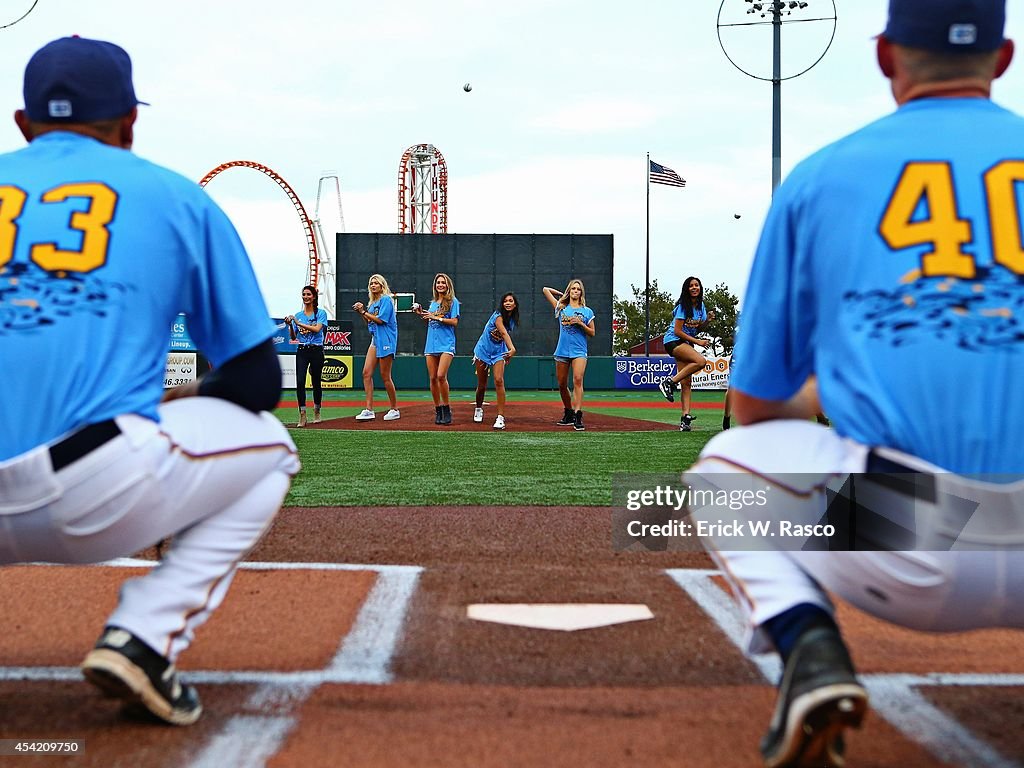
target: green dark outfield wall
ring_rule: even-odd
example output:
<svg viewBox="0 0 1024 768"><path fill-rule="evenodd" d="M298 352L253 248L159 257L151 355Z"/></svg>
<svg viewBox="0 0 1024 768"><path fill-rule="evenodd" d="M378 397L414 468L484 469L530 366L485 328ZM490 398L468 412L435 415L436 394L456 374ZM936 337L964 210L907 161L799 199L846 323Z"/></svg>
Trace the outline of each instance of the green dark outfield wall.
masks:
<svg viewBox="0 0 1024 768"><path fill-rule="evenodd" d="M517 355L505 369L506 388L520 390L557 390L553 357L529 357ZM392 370L392 378L398 391L429 390L424 356L399 356L395 359ZM594 390L615 389L615 358L590 356L585 376L585 388ZM471 356L456 356L449 370L448 378L450 389L476 389L476 377ZM353 356L353 389L363 390L361 374L365 356ZM374 376L375 391L383 387L378 368ZM493 391L493 379L489 379L488 388Z"/></svg>
<svg viewBox="0 0 1024 768"><path fill-rule="evenodd" d="M365 326L350 309L355 301L367 302L366 284L371 273L383 274L394 293L414 293L418 302L429 307L434 275L439 272L451 275L462 310L457 332L459 351L470 352L504 292L513 291L520 301L520 325L512 334L518 353L525 356L550 356L557 343L559 326L541 290L546 285L562 291L571 277L584 282L587 305L594 310L596 335L587 344L592 355L611 355L614 258L613 235L561 234L442 234L338 233L336 237L337 269L336 303L339 319L353 319L352 348L365 351L370 338ZM427 326L420 318L405 312L399 314L398 354L422 354Z"/></svg>

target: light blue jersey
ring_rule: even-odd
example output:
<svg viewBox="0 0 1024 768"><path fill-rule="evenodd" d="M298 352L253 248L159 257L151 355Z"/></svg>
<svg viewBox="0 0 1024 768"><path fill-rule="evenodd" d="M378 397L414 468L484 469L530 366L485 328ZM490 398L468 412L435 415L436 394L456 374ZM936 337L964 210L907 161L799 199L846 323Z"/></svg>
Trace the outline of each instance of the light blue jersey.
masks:
<svg viewBox="0 0 1024 768"><path fill-rule="evenodd" d="M508 350L508 346L502 338L495 340L494 336L497 332L497 319L501 316L499 311L495 311L488 320L474 349L474 357L490 366L496 362L503 359ZM512 320L506 330L510 335L516 324Z"/></svg>
<svg viewBox="0 0 1024 768"><path fill-rule="evenodd" d="M589 336L577 326L570 325L565 321L569 317L575 315L581 317L585 325L595 318L595 313L588 307L577 307L565 306L556 317L559 323L559 335L554 356L571 359L583 357L587 357Z"/></svg>
<svg viewBox="0 0 1024 768"><path fill-rule="evenodd" d="M431 319L428 323L424 355L438 355L444 353L454 355L456 348L456 328ZM458 318L460 314L460 305L457 298L453 298L449 309L443 316L447 318ZM432 301L429 307L429 313L436 313L440 311L440 301Z"/></svg>
<svg viewBox="0 0 1024 768"><path fill-rule="evenodd" d="M397 319L394 302L390 295L385 294L367 306L367 311L382 320L384 324L368 321L368 329L378 358L396 355L398 334Z"/></svg>
<svg viewBox="0 0 1024 768"><path fill-rule="evenodd" d="M297 343L304 345L312 344L320 346L324 345L324 333L328 319L326 311L318 307L314 314L307 314L304 308L295 314L296 320L306 325L320 324L322 326L321 330L315 333L305 331L295 325Z"/></svg>
<svg viewBox="0 0 1024 768"><path fill-rule="evenodd" d="M85 425L132 412L155 420L163 386L171 325L180 311L187 314L189 333L215 367L271 337L275 333L244 247L229 220L196 183L128 152L73 133L55 131L40 136L23 149L0 156L0 357L4 362L0 400L0 460L7 459Z"/></svg>
<svg viewBox="0 0 1024 768"><path fill-rule="evenodd" d="M666 344L682 340L675 332L675 326L676 320L682 320L685 333L690 336L695 338L699 332L700 326L707 321L707 311L705 306L702 302L700 307L695 310L692 318L687 318L685 310L680 304L675 305L673 316L668 328L663 336L663 343Z"/></svg>
<svg viewBox="0 0 1024 768"><path fill-rule="evenodd" d="M892 114L813 155L797 167L776 194L759 244L743 308L743 328L736 352L745 361L732 382L743 393L779 401L793 395L811 372L817 374L823 407L838 432L867 445L894 447L955 472L1021 472L1024 460L1019 442L1024 426L1024 250L1021 243L1024 191L1024 120L983 98L929 98L908 102Z"/></svg>

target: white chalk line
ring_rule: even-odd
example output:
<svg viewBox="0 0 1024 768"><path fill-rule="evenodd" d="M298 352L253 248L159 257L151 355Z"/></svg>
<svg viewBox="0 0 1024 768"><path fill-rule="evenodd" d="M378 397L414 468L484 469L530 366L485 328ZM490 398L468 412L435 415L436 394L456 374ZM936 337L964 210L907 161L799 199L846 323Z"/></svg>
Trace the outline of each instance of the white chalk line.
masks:
<svg viewBox="0 0 1024 768"><path fill-rule="evenodd" d="M966 768L1021 768L1021 764L1004 756L957 721L929 702L917 689L932 686L1024 686L1024 674L933 673L924 675L890 674L860 675L869 692L872 709L908 738L924 747L935 756ZM742 652L745 644L745 621L731 597L709 578L719 572L679 569L670 569L665 572L704 610L732 643ZM775 654L758 656L752 659L765 678L774 685L781 676L781 664Z"/></svg>
<svg viewBox="0 0 1024 768"><path fill-rule="evenodd" d="M186 672L188 682L198 684L237 684L259 686L248 697L242 709L254 712L231 716L188 761L198 768L222 768L227 765L260 768L278 752L297 721L295 712L320 685L350 683L383 685L392 681L390 662L399 642L409 605L415 592L422 568L417 566L313 563L244 562L239 567L248 570L310 570L371 571L377 574L375 582L337 651L325 669L292 672L199 670ZM0 667L0 680L63 681L84 679L77 667ZM152 568L156 561L122 558L97 565L130 568Z"/></svg>

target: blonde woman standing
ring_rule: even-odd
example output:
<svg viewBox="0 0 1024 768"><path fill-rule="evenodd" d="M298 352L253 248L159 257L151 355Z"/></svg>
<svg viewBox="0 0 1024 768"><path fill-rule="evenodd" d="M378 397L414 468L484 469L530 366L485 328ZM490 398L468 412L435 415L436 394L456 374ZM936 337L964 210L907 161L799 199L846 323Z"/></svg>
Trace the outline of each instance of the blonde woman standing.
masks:
<svg viewBox="0 0 1024 768"><path fill-rule="evenodd" d="M365 408L354 418L361 421L376 419L373 407L373 369L379 365L386 392L390 402L390 410L382 417L385 422L401 418L397 405L396 392L391 373L397 347L398 330L395 303L386 280L381 274L372 274L368 281L368 303L356 302L352 308L367 322L370 340L362 373L364 388L366 395Z"/></svg>
<svg viewBox="0 0 1024 768"><path fill-rule="evenodd" d="M581 280L571 279L563 292L545 286L541 291L554 308L554 313L559 322L559 336L554 355L557 381L565 412L557 425L572 426L577 431L584 431L582 407L584 375L587 363L588 340L596 334L594 323L595 313L585 304L585 289ZM568 384L571 371L573 386L571 396Z"/></svg>
<svg viewBox="0 0 1024 768"><path fill-rule="evenodd" d="M424 351L431 393L435 407L435 424L450 425L452 421L447 374L455 355L456 343L456 328L459 322L460 304L455 295L451 277L444 273L439 273L434 277L432 301L427 311L418 307L417 312L428 326Z"/></svg>

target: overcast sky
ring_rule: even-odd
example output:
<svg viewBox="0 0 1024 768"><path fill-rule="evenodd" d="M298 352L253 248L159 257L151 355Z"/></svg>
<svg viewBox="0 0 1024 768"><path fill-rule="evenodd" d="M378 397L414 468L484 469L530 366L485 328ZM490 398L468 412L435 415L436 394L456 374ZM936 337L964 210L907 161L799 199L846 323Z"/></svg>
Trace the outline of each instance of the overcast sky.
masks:
<svg viewBox="0 0 1024 768"><path fill-rule="evenodd" d="M449 233L613 233L615 240L615 290L620 296L644 282L646 215L646 153L686 178L686 188L650 187L650 263L652 277L675 294L686 275L697 274L708 287L723 282L742 296L757 236L771 196L771 84L740 73L721 51L717 23L763 21L740 0L709 0L517 0L366 1L186 0L156 5L138 0L40 0L24 21L0 30L0 100L9 113L23 105L20 82L26 61L43 43L68 34L111 40L125 47L134 59L136 92L152 106L140 108L134 152L197 180L220 163L244 158L274 168L294 189L313 217L319 180L327 171L340 175L345 232L397 232L397 176L402 153L411 145L430 142L444 154L449 174ZM803 156L893 108L887 84L875 65L873 36L884 27L887 0L836 0L837 21L831 47L815 68L782 85L782 176ZM304 234L291 204L276 184L252 169L231 169L206 187L233 219L253 258L269 309L278 315L297 310L307 263ZM832 14L831 0L808 0L808 9L794 11L783 33L783 76L812 64L833 36ZM723 27L721 38L736 64L762 78L771 76L771 26ZM995 100L1024 113L1024 60L996 84ZM339 216L334 190L320 200L320 215L332 249ZM0 120L0 152L19 148L24 142L10 118ZM32 7L32 0L0 0L0 27ZM1024 13L1008 18L1008 36L1024 39ZM430 290L388 275L396 290Z"/></svg>

